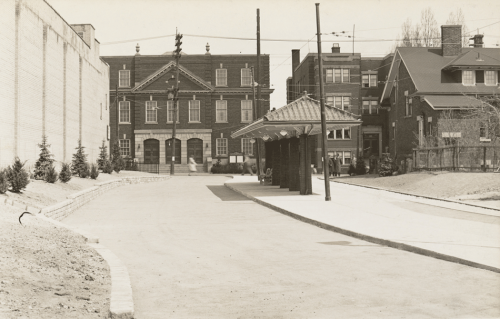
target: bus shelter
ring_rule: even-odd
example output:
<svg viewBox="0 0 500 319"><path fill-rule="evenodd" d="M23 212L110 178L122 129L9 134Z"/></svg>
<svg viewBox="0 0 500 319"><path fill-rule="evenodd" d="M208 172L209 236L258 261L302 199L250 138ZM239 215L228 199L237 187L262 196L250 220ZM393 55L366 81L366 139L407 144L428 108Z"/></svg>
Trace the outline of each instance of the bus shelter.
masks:
<svg viewBox="0 0 500 319"><path fill-rule="evenodd" d="M300 191L301 196L312 194L311 167L311 136L321 134L321 111L320 102L304 95L291 103L276 110L268 112L265 116L239 129L231 134L232 138L242 137L247 138L262 139L265 143L265 158L266 168L272 168L272 184L283 188L287 188L291 191ZM361 121L359 116L326 104L325 111L327 132L340 129L361 125Z"/></svg>

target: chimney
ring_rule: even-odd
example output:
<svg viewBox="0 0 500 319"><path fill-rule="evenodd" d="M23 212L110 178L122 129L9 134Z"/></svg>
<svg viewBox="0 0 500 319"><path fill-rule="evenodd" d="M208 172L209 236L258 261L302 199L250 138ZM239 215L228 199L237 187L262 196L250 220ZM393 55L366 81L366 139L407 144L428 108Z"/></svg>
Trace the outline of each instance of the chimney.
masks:
<svg viewBox="0 0 500 319"><path fill-rule="evenodd" d="M462 45L461 41L462 33L461 35L462 25L442 25L441 28L442 56L458 56L461 52Z"/></svg>
<svg viewBox="0 0 500 319"><path fill-rule="evenodd" d="M300 64L300 49L296 49L292 50L292 75L298 65Z"/></svg>
<svg viewBox="0 0 500 319"><path fill-rule="evenodd" d="M340 53L340 48L339 43L333 43L332 49L332 53Z"/></svg>
<svg viewBox="0 0 500 319"><path fill-rule="evenodd" d="M473 37L469 39L474 41L474 43L473 44L469 44L469 46L476 48L482 48L483 46L483 40L484 35L478 34L477 34Z"/></svg>

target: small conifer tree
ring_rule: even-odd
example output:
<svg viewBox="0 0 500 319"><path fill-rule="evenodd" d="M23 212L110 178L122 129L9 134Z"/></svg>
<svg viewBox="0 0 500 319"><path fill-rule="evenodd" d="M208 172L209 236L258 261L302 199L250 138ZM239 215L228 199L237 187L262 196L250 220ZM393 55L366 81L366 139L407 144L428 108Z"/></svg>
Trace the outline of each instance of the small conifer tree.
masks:
<svg viewBox="0 0 500 319"><path fill-rule="evenodd" d="M106 145L104 140L102 141L102 145L103 146L99 147L100 151L99 156L97 161L98 167L99 170L103 170L104 168L105 163L108 157L107 150L107 145Z"/></svg>
<svg viewBox="0 0 500 319"><path fill-rule="evenodd" d="M113 166L114 171L117 173L119 173L121 169L122 170L124 165L124 161L120 153L120 147L117 140L113 145L111 157L111 162Z"/></svg>
<svg viewBox="0 0 500 319"><path fill-rule="evenodd" d="M103 173L112 174L113 170L113 166L110 160L108 159L107 158L104 164Z"/></svg>
<svg viewBox="0 0 500 319"><path fill-rule="evenodd" d="M98 165L94 164L91 164L90 174L90 178L95 180L95 178L96 180L99 174Z"/></svg>
<svg viewBox="0 0 500 319"><path fill-rule="evenodd" d="M79 177L85 178L89 175L87 175L84 177L81 175L85 175L85 171L88 170L87 156L84 151L85 147L81 145L81 141L79 138L78 143L78 147L74 148L78 151L74 154L73 153L73 158L72 162L71 169L73 175L78 175Z"/></svg>
<svg viewBox="0 0 500 319"><path fill-rule="evenodd" d="M46 170L45 174L44 179L47 183L54 183L56 182L58 178L58 174L53 165L51 164Z"/></svg>
<svg viewBox="0 0 500 319"><path fill-rule="evenodd" d="M7 168L7 176L12 192L19 192L25 188L29 183L29 175L27 171L23 167L26 162L22 163L20 159L17 156L13 164Z"/></svg>
<svg viewBox="0 0 500 319"><path fill-rule="evenodd" d="M40 154L39 158L35 164L35 168L34 175L35 179L44 179L45 175L45 173L49 167L53 164L54 160L53 158L52 160L52 155L49 150L50 144L47 143L47 136L43 134L42 139L42 143L37 145L40 147Z"/></svg>
<svg viewBox="0 0 500 319"><path fill-rule="evenodd" d="M7 172L6 169L4 169L0 168L0 194L3 194L8 190L9 184L7 176Z"/></svg>
<svg viewBox="0 0 500 319"><path fill-rule="evenodd" d="M59 180L64 183L66 183L71 180L72 176L70 165L71 164L66 163L62 163L62 167L61 171L59 175Z"/></svg>

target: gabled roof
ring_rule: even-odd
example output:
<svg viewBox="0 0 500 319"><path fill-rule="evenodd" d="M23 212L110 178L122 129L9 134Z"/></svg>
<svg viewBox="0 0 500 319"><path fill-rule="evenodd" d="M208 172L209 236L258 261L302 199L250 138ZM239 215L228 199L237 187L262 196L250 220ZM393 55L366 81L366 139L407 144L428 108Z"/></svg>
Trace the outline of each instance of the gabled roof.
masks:
<svg viewBox="0 0 500 319"><path fill-rule="evenodd" d="M486 54L477 48L473 48L469 51L465 52L460 55L443 67L443 70L446 70L454 68L462 68L473 67L483 69L488 69L493 68L497 69L500 68L500 52L497 52L496 57Z"/></svg>
<svg viewBox="0 0 500 319"><path fill-rule="evenodd" d="M431 94L496 94L500 93L498 86L487 86L483 83L479 83L474 86L465 86L453 80L451 71L443 71L443 68L454 63L473 63L471 60L476 58L478 52L484 61L475 61L482 64L469 65L476 68L481 65L485 66L497 59L496 57L500 57L500 48L462 48L462 54L457 57L450 57L442 56L442 48L414 47L402 47L396 49L396 53L392 63L391 68L385 88L381 99L384 100L389 97L395 82L396 75L398 74L399 68L403 65L407 68L409 75L413 82L417 91L416 95ZM500 64L495 64L491 70L500 70Z"/></svg>
<svg viewBox="0 0 500 319"><path fill-rule="evenodd" d="M278 139L285 138L279 133L284 130L288 132L288 137L298 136L301 134L316 135L321 133L321 111L320 102L303 95L302 97L294 101L289 104L267 114L261 118L230 134L232 138L241 137L256 137L261 138L266 135L272 139ZM357 115L351 113L332 106L325 106L326 125L328 130L347 128L354 126L361 125L362 122Z"/></svg>
<svg viewBox="0 0 500 319"><path fill-rule="evenodd" d="M163 75L169 72L170 70L175 68L175 62L171 61L150 75L142 81L131 90L133 92L139 91L143 89L148 85ZM181 65L179 65L179 72L199 85L206 90L213 91L214 87Z"/></svg>

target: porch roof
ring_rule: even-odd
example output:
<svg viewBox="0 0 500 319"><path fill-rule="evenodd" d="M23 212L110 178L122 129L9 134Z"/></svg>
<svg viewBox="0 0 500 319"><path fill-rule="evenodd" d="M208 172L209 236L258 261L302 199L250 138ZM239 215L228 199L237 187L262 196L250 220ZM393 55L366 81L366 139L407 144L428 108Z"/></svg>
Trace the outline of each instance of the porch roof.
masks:
<svg viewBox="0 0 500 319"><path fill-rule="evenodd" d="M315 135L321 133L321 113L320 102L303 95L302 97L283 107L274 111L270 112L261 118L239 129L231 134L232 138L240 137L263 138L266 140L274 140L286 137L297 137L302 134ZM362 123L358 115L337 108L329 105L325 105L325 110L327 129L331 131L337 129L347 128L359 125ZM287 131L285 135L283 131Z"/></svg>

